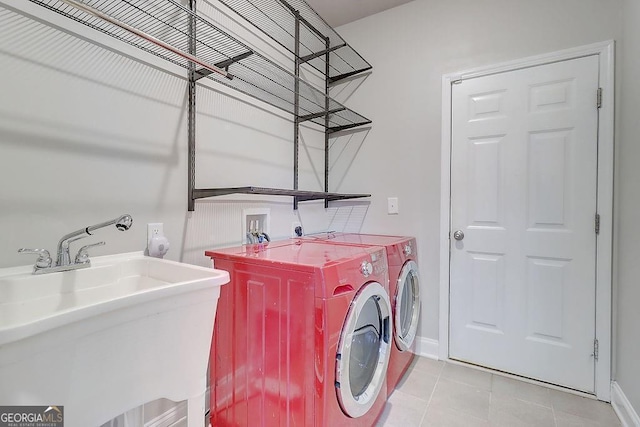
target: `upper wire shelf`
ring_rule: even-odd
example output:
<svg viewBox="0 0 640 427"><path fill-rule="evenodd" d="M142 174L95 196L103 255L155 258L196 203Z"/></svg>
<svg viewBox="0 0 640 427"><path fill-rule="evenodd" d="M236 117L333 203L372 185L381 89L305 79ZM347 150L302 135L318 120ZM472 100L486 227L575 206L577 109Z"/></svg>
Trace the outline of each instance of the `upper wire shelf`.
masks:
<svg viewBox="0 0 640 427"><path fill-rule="evenodd" d="M299 58L324 74L326 73L326 64L325 53L329 52L329 73L327 77L330 83L335 82L347 77L369 70L373 67L359 54L303 0L219 0L234 11L292 53L296 54L296 12L301 20L299 43Z"/></svg>
<svg viewBox="0 0 640 427"><path fill-rule="evenodd" d="M245 186L247 187L216 188L204 189L194 189L193 194L194 199L196 199L235 194L267 195L274 196L292 196L298 202L317 200L335 201L370 197L370 194L350 194L310 191L272 188Z"/></svg>
<svg viewBox="0 0 640 427"><path fill-rule="evenodd" d="M62 0L29 0L35 3L189 70L194 66L191 54L195 53L199 65L210 63L213 67L196 68L197 78L206 77L289 113L295 114L295 86L299 87L299 116L301 121L307 120L327 128L329 133L370 123L369 119L347 108L287 70L251 49L246 45L174 0L74 0L80 4L93 9L125 25L117 25L66 3ZM211 72L213 68L225 70L227 76ZM137 33L127 29L131 26ZM326 123L327 105L329 113Z"/></svg>

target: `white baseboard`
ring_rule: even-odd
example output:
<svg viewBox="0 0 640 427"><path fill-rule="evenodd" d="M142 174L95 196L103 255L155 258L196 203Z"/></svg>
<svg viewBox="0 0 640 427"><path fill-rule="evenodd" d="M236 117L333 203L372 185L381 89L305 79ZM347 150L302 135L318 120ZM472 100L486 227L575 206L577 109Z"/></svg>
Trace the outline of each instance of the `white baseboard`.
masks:
<svg viewBox="0 0 640 427"><path fill-rule="evenodd" d="M631 404L617 382L613 381L611 388L611 403L614 410L620 419L623 427L640 427L640 417Z"/></svg>
<svg viewBox="0 0 640 427"><path fill-rule="evenodd" d="M431 339L422 337L416 337L416 343L415 354L432 359L438 360L439 350L439 344L438 340Z"/></svg>

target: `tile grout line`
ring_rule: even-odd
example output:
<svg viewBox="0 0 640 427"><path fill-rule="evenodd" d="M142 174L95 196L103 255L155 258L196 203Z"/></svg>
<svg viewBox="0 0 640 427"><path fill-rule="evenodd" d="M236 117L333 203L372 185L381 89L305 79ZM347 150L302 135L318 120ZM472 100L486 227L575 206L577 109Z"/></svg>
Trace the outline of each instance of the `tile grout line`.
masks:
<svg viewBox="0 0 640 427"><path fill-rule="evenodd" d="M429 407L430 404L439 382L443 371L444 369L445 364L444 362L437 376L437 378L433 388L426 405L425 410L420 420L420 424L418 425L422 425L426 417Z"/></svg>
<svg viewBox="0 0 640 427"><path fill-rule="evenodd" d="M551 412L553 415L553 425L556 425L554 426L558 427L558 417L556 417L556 409L554 404L553 403L553 398L551 395L551 390L549 389L547 389L547 396L549 399L549 405L551 405Z"/></svg>
<svg viewBox="0 0 640 427"><path fill-rule="evenodd" d="M488 416L489 418L489 422L491 422L491 407L493 399L493 387L494 375L495 374L491 373L490 381L489 394L489 412Z"/></svg>
<svg viewBox="0 0 640 427"><path fill-rule="evenodd" d="M554 421L554 425L557 427L558 425L558 421L556 415L556 413L552 398L550 391L547 388L547 395L549 399L549 403L550 403Z"/></svg>
<svg viewBox="0 0 640 427"><path fill-rule="evenodd" d="M556 416L555 410L552 406L552 412L554 421L554 425L557 427L558 425L557 417Z"/></svg>

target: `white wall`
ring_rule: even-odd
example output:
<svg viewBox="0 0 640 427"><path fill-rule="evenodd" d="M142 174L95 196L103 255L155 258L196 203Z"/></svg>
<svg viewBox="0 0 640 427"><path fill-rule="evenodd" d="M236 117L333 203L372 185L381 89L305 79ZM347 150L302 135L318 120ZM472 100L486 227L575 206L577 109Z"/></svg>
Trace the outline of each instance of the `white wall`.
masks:
<svg viewBox="0 0 640 427"><path fill-rule="evenodd" d="M638 280L640 276L640 245L640 231L637 226L640 209L640 196L638 192L638 183L640 179L638 164L640 157L640 123L637 118L640 107L640 83L638 79L640 72L640 3L635 0L623 0L623 37L618 47L619 61L622 76L619 114L620 130L616 141L618 162L617 167L616 195L617 203L617 243L615 252L617 261L617 311L616 380L637 413L640 413L640 343L638 331L640 320L640 311L638 307L640 300L640 288Z"/></svg>
<svg viewBox="0 0 640 427"><path fill-rule="evenodd" d="M418 235L424 299L420 335L432 339L438 339L438 296L440 184L441 78L443 74L611 39L619 39L621 34L621 4L619 0L557 0L523 1L506 0L462 1L416 0L407 4L338 28L339 32L373 65L374 71L348 101L353 108L369 115L374 125L354 163L349 183L373 189L372 205L363 225L363 232L381 232ZM400 216L386 216L386 199L389 195L399 197Z"/></svg>
<svg viewBox="0 0 640 427"><path fill-rule="evenodd" d="M146 238L146 222L162 222L173 247L167 257L208 266L209 262L202 254L208 248L241 244L241 209L252 207L271 208L271 233L274 238L289 237L292 221L301 221L307 233L330 229L358 231L369 203L335 205L325 212L322 202L301 204L301 211L293 212L291 198L243 197L218 198L197 202L195 212L187 213L186 71L47 10L28 1L0 1L0 231L0 267L32 264L35 256L17 254L19 247L55 249L58 238L71 231L128 213L134 217L134 227L124 234L112 227L84 240L83 244L105 240L107 245L91 251L96 255L144 249ZM197 89L197 187L255 186L293 188L293 117L203 78ZM286 67L294 65L289 56L269 47L263 36L215 1L198 1L200 11ZM324 134L317 128L304 128L300 158L300 189L322 190ZM347 152L336 169L336 176L348 177L352 152ZM368 186L357 190L367 192Z"/></svg>

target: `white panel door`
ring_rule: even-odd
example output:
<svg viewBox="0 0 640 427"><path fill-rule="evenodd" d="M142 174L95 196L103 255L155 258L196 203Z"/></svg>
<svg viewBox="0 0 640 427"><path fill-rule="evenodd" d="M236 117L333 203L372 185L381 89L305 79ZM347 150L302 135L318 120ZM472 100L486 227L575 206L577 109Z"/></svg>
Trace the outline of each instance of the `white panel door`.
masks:
<svg viewBox="0 0 640 427"><path fill-rule="evenodd" d="M594 369L596 241L595 229L597 169L597 120L598 56L581 58L466 80L452 86L451 231L450 286L450 357L500 370L589 392L594 392ZM452 237L458 229L465 234L460 241Z"/></svg>

